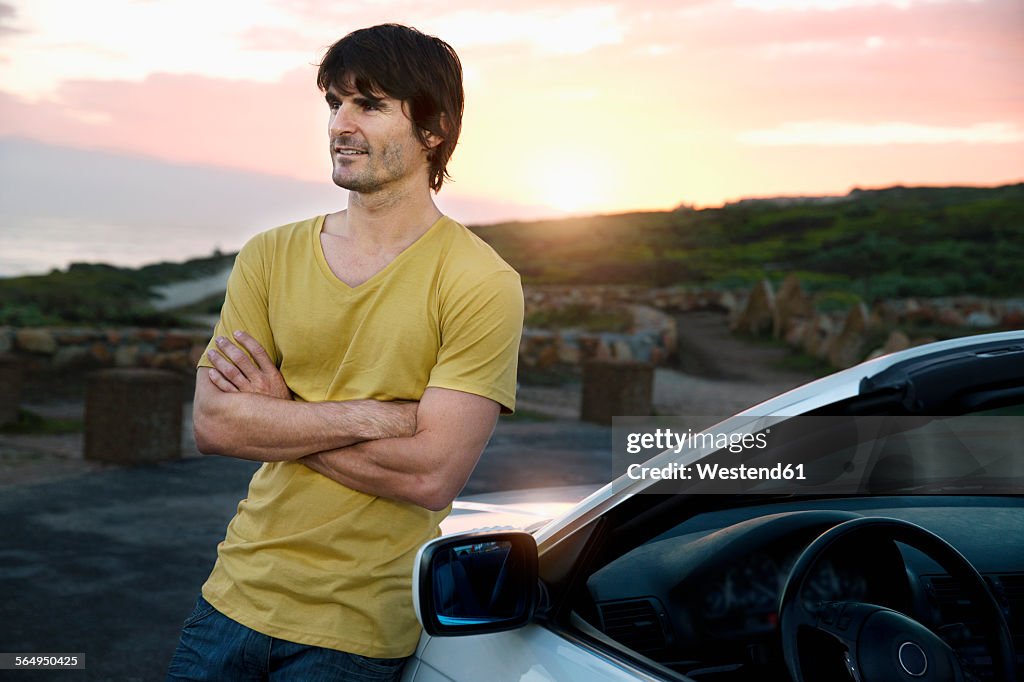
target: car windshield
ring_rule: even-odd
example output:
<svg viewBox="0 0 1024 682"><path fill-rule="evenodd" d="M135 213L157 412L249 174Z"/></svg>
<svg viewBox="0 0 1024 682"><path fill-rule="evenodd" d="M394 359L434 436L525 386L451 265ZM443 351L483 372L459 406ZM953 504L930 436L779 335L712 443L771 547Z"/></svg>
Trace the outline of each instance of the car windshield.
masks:
<svg viewBox="0 0 1024 682"><path fill-rule="evenodd" d="M731 419L697 434L681 428L675 432L661 419L656 429L648 423L632 423L617 435L622 442L636 434L660 432L665 445L671 432L679 445L638 464L636 452L617 458L616 465L623 474L615 483L625 488L638 480L658 481L644 492L703 494L820 494L941 493L1002 494L1024 492L1024 411L1018 406L958 416L804 416L788 418L744 417Z"/></svg>

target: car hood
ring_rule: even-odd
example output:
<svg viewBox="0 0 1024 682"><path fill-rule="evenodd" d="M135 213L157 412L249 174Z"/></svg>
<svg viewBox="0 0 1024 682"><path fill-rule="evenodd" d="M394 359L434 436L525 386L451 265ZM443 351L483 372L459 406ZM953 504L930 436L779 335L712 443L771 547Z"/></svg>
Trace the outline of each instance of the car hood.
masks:
<svg viewBox="0 0 1024 682"><path fill-rule="evenodd" d="M532 530L541 527L551 520L566 513L578 503L602 486L595 484L497 492L461 497L453 502L451 514L440 524L443 535L472 530L499 527Z"/></svg>

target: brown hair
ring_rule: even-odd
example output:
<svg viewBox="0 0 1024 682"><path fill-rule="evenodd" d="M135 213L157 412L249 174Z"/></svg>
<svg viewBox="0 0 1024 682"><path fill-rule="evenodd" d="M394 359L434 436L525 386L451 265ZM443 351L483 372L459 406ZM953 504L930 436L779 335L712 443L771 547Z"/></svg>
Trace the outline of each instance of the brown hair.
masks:
<svg viewBox="0 0 1024 682"><path fill-rule="evenodd" d="M431 189L438 193L446 177L451 178L445 169L459 138L464 104L461 62L452 47L438 38L426 35L413 28L395 24L384 24L354 31L331 46L320 63L317 75L317 84L324 93L332 84L342 92L351 84L364 96L370 98L385 95L402 101L413 123L418 138L426 147L428 133L443 139L429 154Z"/></svg>

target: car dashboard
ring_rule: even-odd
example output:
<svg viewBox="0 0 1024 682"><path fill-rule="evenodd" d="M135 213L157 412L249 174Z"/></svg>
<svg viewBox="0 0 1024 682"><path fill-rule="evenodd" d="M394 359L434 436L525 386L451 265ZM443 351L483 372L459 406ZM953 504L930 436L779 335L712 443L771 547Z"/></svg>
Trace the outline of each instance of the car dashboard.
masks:
<svg viewBox="0 0 1024 682"><path fill-rule="evenodd" d="M841 522L864 516L897 518L922 526L958 548L985 577L1003 610L1014 636L1019 665L1024 666L1024 500L1018 497L961 497L913 496L794 501L707 512L689 519L609 563L590 576L587 585L593 603L592 624L616 642L691 679L709 682L740 680L788 679L779 649L778 604L789 573L801 551L818 535ZM905 614L929 627L954 647L969 673L979 680L994 680L989 654L972 609L960 586L935 562L913 548L891 541L879 543L854 540L832 548L818 563L799 597L812 613L828 602L853 601L880 605ZM821 641L821 656L840 656L827 652L831 642Z"/></svg>

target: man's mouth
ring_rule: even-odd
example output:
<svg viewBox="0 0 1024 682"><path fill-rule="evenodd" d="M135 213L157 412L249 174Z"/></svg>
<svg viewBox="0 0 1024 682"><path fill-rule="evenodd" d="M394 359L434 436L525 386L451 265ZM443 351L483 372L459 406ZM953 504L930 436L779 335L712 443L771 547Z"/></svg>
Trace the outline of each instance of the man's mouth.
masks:
<svg viewBox="0 0 1024 682"><path fill-rule="evenodd" d="M355 148L345 147L334 147L333 152L340 155L349 156L364 155L369 153L365 150Z"/></svg>

